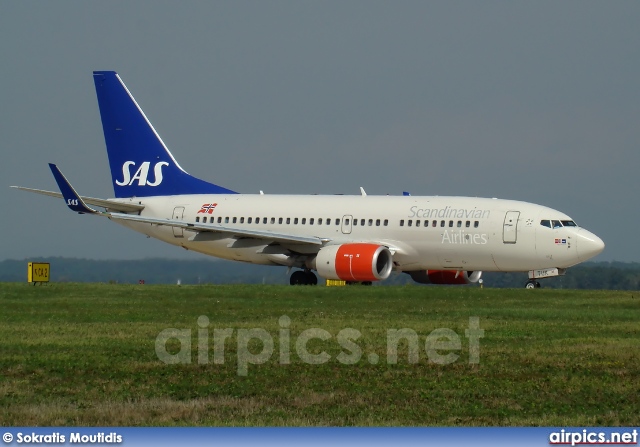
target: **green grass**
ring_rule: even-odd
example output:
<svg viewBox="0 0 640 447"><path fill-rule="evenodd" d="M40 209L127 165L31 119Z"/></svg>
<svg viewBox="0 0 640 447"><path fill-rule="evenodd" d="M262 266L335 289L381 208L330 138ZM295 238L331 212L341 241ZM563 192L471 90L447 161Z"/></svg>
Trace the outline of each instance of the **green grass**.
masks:
<svg viewBox="0 0 640 447"><path fill-rule="evenodd" d="M640 425L640 292L401 287L166 286L53 284L38 287L0 283L0 425L221 425L244 426L501 425L534 426ZM275 339L275 352L265 364L249 365L247 376L238 376L238 329L264 328ZM167 327L192 330L191 364L164 364L155 353L156 336ZM462 348L458 360L445 366L430 362L425 351L425 337L437 328L448 328L460 335ZM413 328L420 340L419 363L409 363L407 343L400 343L398 364L387 364L387 329ZM295 349L296 336L308 328L322 328L333 336L328 341L312 340L308 346L311 353L328 352L332 360L319 366L302 362ZM351 366L336 361L339 352L350 353L335 340L339 330L352 327L363 334L356 342L363 351L361 361ZM469 364L469 339L464 336L470 317L478 317L485 336L480 339L480 364ZM286 314L291 320L291 364L279 364L279 318ZM198 364L198 316L208 316L209 364ZM213 364L214 329L234 328L233 336L226 342L224 364ZM171 353L177 353L180 346L175 339L166 344ZM250 344L250 351L257 354L263 346L258 342ZM368 354L378 354L380 363L369 364Z"/></svg>

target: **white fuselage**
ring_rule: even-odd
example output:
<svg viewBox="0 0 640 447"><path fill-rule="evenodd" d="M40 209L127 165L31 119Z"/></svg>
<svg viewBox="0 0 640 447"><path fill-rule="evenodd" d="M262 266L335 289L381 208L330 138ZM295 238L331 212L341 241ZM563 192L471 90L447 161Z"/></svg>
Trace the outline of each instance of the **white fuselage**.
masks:
<svg viewBox="0 0 640 447"><path fill-rule="evenodd" d="M384 196L260 195L233 194L229 195L188 195L122 199L115 201L138 203L146 206L139 216L166 219L212 223L227 227L317 237L325 240L328 245L355 242L379 243L391 249L396 270L411 271L431 269L501 271L524 271L549 268L566 268L589 259L602 251L603 243L597 236L577 226L563 226L555 229L541 224L542 220L572 221L566 214L544 206L518 201L482 198L431 196ZM123 225L154 238L201 253L221 258L259 264L299 266L296 260L315 255L319 247L292 243L276 243L254 238L234 238L215 233L199 233L179 228L144 223L118 221ZM212 212L201 210L207 205L217 204Z"/></svg>

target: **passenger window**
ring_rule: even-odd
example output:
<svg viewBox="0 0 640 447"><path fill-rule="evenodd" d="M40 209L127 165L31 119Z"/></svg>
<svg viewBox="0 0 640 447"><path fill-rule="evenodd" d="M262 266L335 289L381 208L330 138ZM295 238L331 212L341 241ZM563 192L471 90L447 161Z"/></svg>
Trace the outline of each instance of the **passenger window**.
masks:
<svg viewBox="0 0 640 447"><path fill-rule="evenodd" d="M372 226L373 224L373 219L369 219L368 222L368 226Z"/></svg>
<svg viewBox="0 0 640 447"><path fill-rule="evenodd" d="M319 218L318 221L318 225L322 225L322 223L323 219L321 218Z"/></svg>
<svg viewBox="0 0 640 447"><path fill-rule="evenodd" d="M540 224L545 227L551 228L551 224L550 220L541 220Z"/></svg>
<svg viewBox="0 0 640 447"><path fill-rule="evenodd" d="M227 223L228 225L229 221L229 217L225 217L225 223Z"/></svg>
<svg viewBox="0 0 640 447"><path fill-rule="evenodd" d="M304 225L306 224L306 218L302 218L301 222L303 226Z"/></svg>
<svg viewBox="0 0 640 447"><path fill-rule="evenodd" d="M443 219L440 224L440 227L445 227L445 222Z"/></svg>
<svg viewBox="0 0 640 447"><path fill-rule="evenodd" d="M198 217L196 217L195 222L199 222L200 220L200 218Z"/></svg>
<svg viewBox="0 0 640 447"><path fill-rule="evenodd" d="M278 220L278 224L282 224L283 222L283 218L279 218Z"/></svg>
<svg viewBox="0 0 640 447"><path fill-rule="evenodd" d="M234 224L237 223L237 217L233 217L233 222Z"/></svg>
<svg viewBox="0 0 640 447"><path fill-rule="evenodd" d="M400 225L401 227L404 226L404 220L400 220Z"/></svg>
<svg viewBox="0 0 640 447"><path fill-rule="evenodd" d="M241 216L240 221L241 224L244 223L245 219L246 218L242 217Z"/></svg>
<svg viewBox="0 0 640 447"><path fill-rule="evenodd" d="M345 225L349 225L350 223L350 219L345 219Z"/></svg>
<svg viewBox="0 0 640 447"><path fill-rule="evenodd" d="M358 219L354 218L353 221L353 226L357 226L358 224Z"/></svg>
<svg viewBox="0 0 640 447"><path fill-rule="evenodd" d="M553 219L552 224L553 229L562 228L562 223L558 220L554 220Z"/></svg>
<svg viewBox="0 0 640 447"><path fill-rule="evenodd" d="M381 221L379 220L381 219L376 219L376 226L380 226Z"/></svg>
<svg viewBox="0 0 640 447"><path fill-rule="evenodd" d="M291 218L286 218L286 224L290 224L291 220Z"/></svg>
<svg viewBox="0 0 640 447"><path fill-rule="evenodd" d="M479 221L474 221L474 228L478 228L479 226Z"/></svg>
<svg viewBox="0 0 640 447"><path fill-rule="evenodd" d="M449 227L453 227L454 225L454 223L451 219L449 222Z"/></svg>
<svg viewBox="0 0 640 447"><path fill-rule="evenodd" d="M275 224L275 219L273 216L270 220L271 225L272 224Z"/></svg>
<svg viewBox="0 0 640 447"><path fill-rule="evenodd" d="M388 226L388 219L385 219L384 222L384 226Z"/></svg>
<svg viewBox="0 0 640 447"><path fill-rule="evenodd" d="M314 218L310 218L309 224L312 225L314 225Z"/></svg>
<svg viewBox="0 0 640 447"><path fill-rule="evenodd" d="M340 225L340 220L341 219L337 218L335 220L335 225L338 226Z"/></svg>
<svg viewBox="0 0 640 447"><path fill-rule="evenodd" d="M222 219L222 217L218 217L217 222L219 225L221 223Z"/></svg>
<svg viewBox="0 0 640 447"><path fill-rule="evenodd" d="M468 228L470 227L470 221L466 221L465 223L465 227Z"/></svg>
<svg viewBox="0 0 640 447"><path fill-rule="evenodd" d="M416 227L420 227L420 223L421 221L420 220L416 220Z"/></svg>
<svg viewBox="0 0 640 447"><path fill-rule="evenodd" d="M365 219L361 219L361 223L360 221L361 226L365 226Z"/></svg>
<svg viewBox="0 0 640 447"><path fill-rule="evenodd" d="M267 224L267 218L265 218L267 217L263 218L263 224Z"/></svg>
<svg viewBox="0 0 640 447"><path fill-rule="evenodd" d="M250 224L252 223L252 219L250 216L247 220L247 223Z"/></svg>
<svg viewBox="0 0 640 447"><path fill-rule="evenodd" d="M462 225L462 221L457 221L457 227L461 227Z"/></svg>
<svg viewBox="0 0 640 447"><path fill-rule="evenodd" d="M294 218L294 224L296 224L297 226L299 219L298 218Z"/></svg>
<svg viewBox="0 0 640 447"><path fill-rule="evenodd" d="M410 218L407 223L410 228L412 225L412 221Z"/></svg>
<svg viewBox="0 0 640 447"><path fill-rule="evenodd" d="M205 217L207 216L203 217L203 223L207 223L207 217Z"/></svg>
<svg viewBox="0 0 640 447"><path fill-rule="evenodd" d="M433 220L432 224L432 228L433 226L434 228L437 227L437 220Z"/></svg>

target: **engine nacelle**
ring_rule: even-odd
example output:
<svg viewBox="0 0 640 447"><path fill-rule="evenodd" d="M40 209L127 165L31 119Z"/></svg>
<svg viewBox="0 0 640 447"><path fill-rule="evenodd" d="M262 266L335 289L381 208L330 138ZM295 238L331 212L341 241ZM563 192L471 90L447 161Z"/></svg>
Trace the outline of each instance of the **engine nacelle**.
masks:
<svg viewBox="0 0 640 447"><path fill-rule="evenodd" d="M388 248L377 244L361 243L351 243L324 247L319 251L312 266L322 278L359 282L384 280L389 277L393 266L392 255Z"/></svg>
<svg viewBox="0 0 640 447"><path fill-rule="evenodd" d="M427 284L453 285L468 284L475 283L479 281L482 275L482 271L466 271L444 270L423 270L419 271L413 271L409 273L413 280L418 283Z"/></svg>

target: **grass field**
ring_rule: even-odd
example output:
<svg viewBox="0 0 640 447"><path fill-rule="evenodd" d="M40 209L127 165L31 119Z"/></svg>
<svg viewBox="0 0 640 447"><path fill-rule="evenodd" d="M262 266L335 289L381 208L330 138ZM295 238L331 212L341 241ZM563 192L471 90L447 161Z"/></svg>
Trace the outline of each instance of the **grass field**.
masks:
<svg viewBox="0 0 640 447"><path fill-rule="evenodd" d="M0 425L88 425L92 426L135 425L313 426L460 425L559 426L640 425L640 292L407 287L158 286L82 284L52 284L38 287L0 283ZM250 328L263 328L274 340L274 353L262 364L248 364L247 376L238 375L244 345L239 334ZM460 358L448 364L433 363L425 348L426 337L437 328L447 328L459 335L461 350L439 349L435 355L456 354ZM165 344L169 354L186 354L192 363L165 364L156 353L156 337L165 329L191 330L191 352L175 338ZM405 339L399 344L397 364L388 364L387 330L411 328L419 337L419 362L409 362L409 344ZM295 346L301 333L310 328L324 329L332 336L329 340L312 339L307 346L311 354L328 353L330 360L321 364L304 363ZM341 364L338 354L355 354L338 341L337 334L348 327L361 332L356 342L363 354L356 364ZM477 317L484 335L479 341L479 364L469 363L471 340L464 335L471 317ZM290 318L290 364L280 364L281 318L284 314ZM224 364L214 363L215 329L233 330L225 345ZM258 355L265 346L252 339L247 355ZM208 316L209 325L199 329L198 318ZM208 353L209 362L199 365L199 353ZM208 341L208 349L199 349L199 341ZM372 365L372 353L381 360Z"/></svg>

